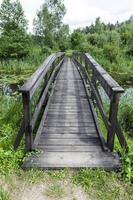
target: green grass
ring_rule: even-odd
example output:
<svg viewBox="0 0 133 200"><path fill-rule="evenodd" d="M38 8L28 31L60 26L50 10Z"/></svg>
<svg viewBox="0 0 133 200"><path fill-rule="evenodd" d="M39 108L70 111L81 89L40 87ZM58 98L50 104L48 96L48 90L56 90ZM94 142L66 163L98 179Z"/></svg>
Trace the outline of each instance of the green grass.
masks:
<svg viewBox="0 0 133 200"><path fill-rule="evenodd" d="M65 195L65 191L63 187L61 185L57 184L54 184L50 186L44 191L44 195L45 195L53 199L60 199L64 197Z"/></svg>
<svg viewBox="0 0 133 200"><path fill-rule="evenodd" d="M79 170L81 171L76 172L72 179L74 183L74 184L81 185L84 189L89 195L91 199L100 200L109 200L116 199L125 200L125 199L129 200L133 198L133 188L127 183L122 180L120 176L119 178L119 173L111 172L105 172L104 170L96 169L98 170L84 169Z"/></svg>
<svg viewBox="0 0 133 200"><path fill-rule="evenodd" d="M11 60L1 61L0 64L0 85L11 84L22 84L22 82L28 78L38 67L44 60L46 56L42 53L40 48L36 47L37 48L33 48L30 54L30 56L22 60Z"/></svg>
<svg viewBox="0 0 133 200"><path fill-rule="evenodd" d="M0 200L10 200L8 192L7 193L4 189L0 187Z"/></svg>

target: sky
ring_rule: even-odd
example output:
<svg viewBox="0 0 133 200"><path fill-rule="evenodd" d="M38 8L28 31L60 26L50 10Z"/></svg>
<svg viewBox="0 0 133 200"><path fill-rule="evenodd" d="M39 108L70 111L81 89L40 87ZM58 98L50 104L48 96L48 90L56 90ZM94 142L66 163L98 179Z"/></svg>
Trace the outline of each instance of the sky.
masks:
<svg viewBox="0 0 133 200"><path fill-rule="evenodd" d="M71 29L72 30L79 27L83 27L89 25L94 22L97 17L100 17L103 22L107 23L109 22L114 23L117 21L121 22L125 20L129 19L130 16L133 15L133 0L64 0L67 12L63 20L65 24L69 24L69 25ZM36 15L36 12L45 1L46 0L20 0L21 3L25 12L25 14L29 22L29 31L32 32L32 29L33 19ZM2 0L0 0L1 4Z"/></svg>

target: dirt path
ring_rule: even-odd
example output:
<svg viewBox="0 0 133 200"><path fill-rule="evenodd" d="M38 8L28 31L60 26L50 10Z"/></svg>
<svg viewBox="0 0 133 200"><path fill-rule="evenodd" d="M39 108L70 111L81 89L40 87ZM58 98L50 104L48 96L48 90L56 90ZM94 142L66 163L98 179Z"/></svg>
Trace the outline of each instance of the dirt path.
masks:
<svg viewBox="0 0 133 200"><path fill-rule="evenodd" d="M62 200L90 200L90 198L85 193L81 187L74 186L73 184L68 181L63 182L49 183L30 184L30 186L26 185L22 185L19 191L18 188L16 191L12 193L12 198L15 200L57 200L55 199Z"/></svg>

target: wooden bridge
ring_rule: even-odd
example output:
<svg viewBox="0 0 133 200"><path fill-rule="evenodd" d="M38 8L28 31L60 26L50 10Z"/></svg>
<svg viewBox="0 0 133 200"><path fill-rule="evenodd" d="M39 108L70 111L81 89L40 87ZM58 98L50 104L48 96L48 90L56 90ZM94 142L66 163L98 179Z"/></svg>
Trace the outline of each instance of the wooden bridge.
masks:
<svg viewBox="0 0 133 200"><path fill-rule="evenodd" d="M124 91L118 84L89 54L75 53L72 58L66 58L64 53L57 53L48 57L45 61L20 89L23 100L23 118L22 123L14 144L14 148L17 149L24 135L25 135L25 142L27 151L30 151L38 149L40 151L29 157L24 161L23 168L28 168L32 167L41 168L62 168L66 167L73 168L88 167L95 168L99 167L107 169L116 169L120 167L120 159L116 152L113 151L114 149L115 134L122 148L127 149L127 144L124 137L118 122L117 118L119 98ZM109 99L110 103L109 113L107 114L104 109L101 95L98 87L103 88ZM102 119L107 131L106 135L101 132L99 124L98 118Z"/></svg>

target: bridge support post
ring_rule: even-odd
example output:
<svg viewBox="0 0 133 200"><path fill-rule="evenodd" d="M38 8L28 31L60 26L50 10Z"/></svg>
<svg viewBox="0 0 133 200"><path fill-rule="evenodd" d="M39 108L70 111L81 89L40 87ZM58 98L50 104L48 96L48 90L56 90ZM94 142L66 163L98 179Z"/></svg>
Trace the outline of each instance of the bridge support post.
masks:
<svg viewBox="0 0 133 200"><path fill-rule="evenodd" d="M29 92L27 93L23 93L23 107L24 121L25 137L26 147L27 151L31 151L32 150L33 138L32 132L31 119L31 115L30 100L30 96Z"/></svg>
<svg viewBox="0 0 133 200"><path fill-rule="evenodd" d="M96 77L93 69L92 73L92 77L91 80L94 87L94 88L98 87L96 85ZM92 99L93 102L95 107L96 107L95 98L94 93L93 95L93 91L91 91L91 95Z"/></svg>
<svg viewBox="0 0 133 200"><path fill-rule="evenodd" d="M114 147L115 135L116 130L117 120L118 107L120 94L119 93L115 93L115 91L111 98L110 109L109 118L110 126L108 131L107 140L107 145L110 150L113 151Z"/></svg>

